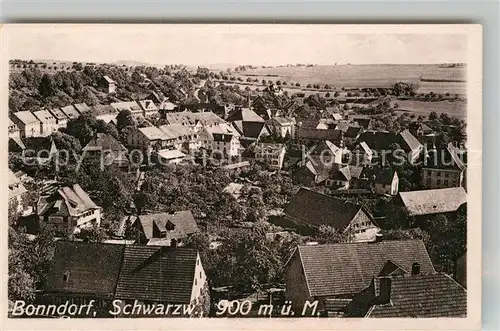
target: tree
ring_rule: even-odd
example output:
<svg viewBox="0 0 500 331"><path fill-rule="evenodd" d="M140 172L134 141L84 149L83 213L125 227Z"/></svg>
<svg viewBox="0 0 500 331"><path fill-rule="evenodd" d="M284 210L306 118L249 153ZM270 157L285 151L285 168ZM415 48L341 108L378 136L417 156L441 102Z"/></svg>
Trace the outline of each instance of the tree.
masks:
<svg viewBox="0 0 500 331"><path fill-rule="evenodd" d="M436 112L434 111L432 111L429 115L429 120L436 120L438 116Z"/></svg>
<svg viewBox="0 0 500 331"><path fill-rule="evenodd" d="M38 87L38 91L41 96L45 98L52 96L55 92L55 88L51 78L49 75L45 74L42 77Z"/></svg>
<svg viewBox="0 0 500 331"><path fill-rule="evenodd" d="M79 233L75 234L75 238L81 239L85 242L102 242L108 238L106 233L104 229L103 229L98 226L91 226L93 227L85 228L81 229Z"/></svg>
<svg viewBox="0 0 500 331"><path fill-rule="evenodd" d="M343 110L349 110L350 108L350 106L346 103L345 105L344 103Z"/></svg>
<svg viewBox="0 0 500 331"><path fill-rule="evenodd" d="M82 114L78 118L72 119L68 121L66 129L66 133L76 138L80 141L81 146L85 146L94 136L96 131L97 123L97 119L93 115L89 114Z"/></svg>
<svg viewBox="0 0 500 331"><path fill-rule="evenodd" d="M262 81L262 85L266 85L266 81L264 78Z"/></svg>
<svg viewBox="0 0 500 331"><path fill-rule="evenodd" d="M307 87L308 88L312 88L311 84L307 84L306 88Z"/></svg>
<svg viewBox="0 0 500 331"><path fill-rule="evenodd" d="M340 94L338 91L334 93L334 97L336 98L340 96Z"/></svg>
<svg viewBox="0 0 500 331"><path fill-rule="evenodd" d="M326 98L329 98L330 97L330 93L328 91L325 95Z"/></svg>
<svg viewBox="0 0 500 331"><path fill-rule="evenodd" d="M300 87L301 86L300 83L296 83L295 85L296 87Z"/></svg>

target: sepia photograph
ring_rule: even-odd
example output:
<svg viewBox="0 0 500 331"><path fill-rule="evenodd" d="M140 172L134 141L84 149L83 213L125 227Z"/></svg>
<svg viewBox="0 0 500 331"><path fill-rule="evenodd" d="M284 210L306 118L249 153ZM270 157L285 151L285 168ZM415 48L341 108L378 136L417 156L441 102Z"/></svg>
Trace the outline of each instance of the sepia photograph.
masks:
<svg viewBox="0 0 500 331"><path fill-rule="evenodd" d="M5 312L7 319L179 318L228 319L257 318L337 321L396 318L453 318L464 321L480 308L481 146L481 41L480 26L266 25L183 25L13 24L3 31L5 45L2 67L6 73L4 113L8 122L8 161L8 229L4 232L8 258L3 268L6 275ZM467 269L467 255L475 267ZM477 56L471 56L471 45L476 47Z"/></svg>

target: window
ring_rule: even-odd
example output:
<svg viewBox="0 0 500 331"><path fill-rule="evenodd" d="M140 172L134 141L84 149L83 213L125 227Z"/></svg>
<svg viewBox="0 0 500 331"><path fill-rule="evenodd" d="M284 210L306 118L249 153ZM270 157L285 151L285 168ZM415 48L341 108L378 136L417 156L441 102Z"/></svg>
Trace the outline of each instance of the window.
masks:
<svg viewBox="0 0 500 331"><path fill-rule="evenodd" d="M441 176L441 172L439 170L437 173L438 178L439 177Z"/></svg>
<svg viewBox="0 0 500 331"><path fill-rule="evenodd" d="M197 284L197 279L195 278L194 283L195 287Z"/></svg>
<svg viewBox="0 0 500 331"><path fill-rule="evenodd" d="M66 271L63 275L63 280L64 282L68 282L70 274L69 271Z"/></svg>
<svg viewBox="0 0 500 331"><path fill-rule="evenodd" d="M202 276L202 272L200 270L200 276L199 276L201 280Z"/></svg>
<svg viewBox="0 0 500 331"><path fill-rule="evenodd" d="M450 177L449 176L449 173L445 173L444 176L446 178Z"/></svg>
<svg viewBox="0 0 500 331"><path fill-rule="evenodd" d="M441 181L439 178L437 181L437 185L441 185Z"/></svg>
<svg viewBox="0 0 500 331"><path fill-rule="evenodd" d="M428 176L431 176L432 173L431 170L428 170L427 173Z"/></svg>

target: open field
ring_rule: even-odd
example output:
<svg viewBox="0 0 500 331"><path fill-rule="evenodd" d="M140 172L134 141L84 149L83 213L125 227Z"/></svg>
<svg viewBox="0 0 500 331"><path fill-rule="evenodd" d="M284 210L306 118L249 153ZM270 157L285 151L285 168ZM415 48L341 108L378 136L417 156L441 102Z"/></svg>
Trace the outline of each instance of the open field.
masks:
<svg viewBox="0 0 500 331"><path fill-rule="evenodd" d="M279 80L284 80L290 83L299 83L303 86L309 84L319 84L324 85L328 84L337 89L344 87L347 88L378 87L392 87L395 83L400 82L418 83L421 78L434 80L461 81L465 80L465 68L441 68L436 65L422 64L424 65L389 65L322 65L311 67L285 67L263 68L248 70L240 74L240 76L250 76L254 78L270 80L274 81ZM454 82L451 84L458 84Z"/></svg>
<svg viewBox="0 0 500 331"><path fill-rule="evenodd" d="M433 111L439 114L442 113L446 113L452 116L457 117L462 119L466 119L467 115L467 103L464 101L445 101L427 102L423 101L403 100L397 100L400 110L402 110L414 113L418 116L419 115L427 116Z"/></svg>
<svg viewBox="0 0 500 331"><path fill-rule="evenodd" d="M467 91L467 83L463 82L433 82L422 81L418 85L417 93L423 93L427 94L428 93L433 92L437 94L444 94L449 93L453 95L455 94L466 95Z"/></svg>

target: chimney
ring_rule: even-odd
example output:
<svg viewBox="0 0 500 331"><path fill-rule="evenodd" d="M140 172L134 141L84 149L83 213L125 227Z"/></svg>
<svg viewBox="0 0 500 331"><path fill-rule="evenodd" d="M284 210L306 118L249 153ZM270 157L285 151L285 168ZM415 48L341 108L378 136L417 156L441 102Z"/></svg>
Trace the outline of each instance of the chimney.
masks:
<svg viewBox="0 0 500 331"><path fill-rule="evenodd" d="M378 278L379 282L378 281L379 289L377 299L378 304L386 304L390 303L391 297L391 291L392 279L389 277L382 277Z"/></svg>
<svg viewBox="0 0 500 331"><path fill-rule="evenodd" d="M379 242L383 241L383 235L379 233L378 232L375 236L375 242Z"/></svg>
<svg viewBox="0 0 500 331"><path fill-rule="evenodd" d="M420 273L420 263L415 262L415 263L412 264L412 268L411 275L419 275Z"/></svg>

